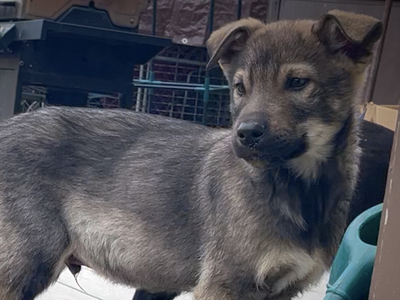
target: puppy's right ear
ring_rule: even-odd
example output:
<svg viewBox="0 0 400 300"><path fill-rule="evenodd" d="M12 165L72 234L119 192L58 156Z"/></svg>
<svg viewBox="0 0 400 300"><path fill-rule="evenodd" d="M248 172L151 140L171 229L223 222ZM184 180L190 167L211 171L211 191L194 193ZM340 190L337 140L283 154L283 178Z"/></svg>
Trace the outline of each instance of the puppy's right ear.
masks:
<svg viewBox="0 0 400 300"><path fill-rule="evenodd" d="M368 64L372 57L373 47L381 37L383 30L383 25L381 21L373 17L366 15L337 10L331 10L322 16L319 21L314 24L312 30L318 37L321 42L326 46L328 50L334 53L340 52L352 59L357 63L361 62Z"/></svg>
<svg viewBox="0 0 400 300"><path fill-rule="evenodd" d="M210 59L207 65L207 70L213 67L218 63L226 74L226 68L236 54L243 50L248 39L255 31L265 26L265 24L260 21L253 18L248 18L246 19L242 19L228 24L213 32L208 40L206 44Z"/></svg>

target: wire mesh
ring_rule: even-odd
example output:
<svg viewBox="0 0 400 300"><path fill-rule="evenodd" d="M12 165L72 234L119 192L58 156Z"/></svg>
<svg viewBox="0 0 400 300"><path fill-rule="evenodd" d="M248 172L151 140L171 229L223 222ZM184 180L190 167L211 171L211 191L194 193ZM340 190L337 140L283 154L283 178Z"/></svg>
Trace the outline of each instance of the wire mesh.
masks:
<svg viewBox="0 0 400 300"><path fill-rule="evenodd" d="M21 104L22 112L27 112L35 110L45 105L46 95L47 91L46 88L38 86L23 86L22 91L21 100Z"/></svg>
<svg viewBox="0 0 400 300"><path fill-rule="evenodd" d="M185 83L204 84L205 78L205 68L207 60L207 56L206 49L181 45L176 45L165 50L151 62L145 65L136 67L134 71L134 78L137 79L182 83L177 89L164 88L160 87L150 88L139 88L135 91L134 98L134 106L136 110L152 114L157 114L175 118L183 119L197 123L201 123L203 119L204 103L204 91L196 90L184 87ZM206 124L210 126L227 126L230 124L229 103L229 91L226 90L210 91L206 114ZM210 70L210 84L219 86L228 85L222 73L219 69Z"/></svg>
<svg viewBox="0 0 400 300"><path fill-rule="evenodd" d="M88 99L87 106L91 108L101 108L106 109L119 108L120 106L121 95L118 93L116 93L112 95L108 95L91 93L88 95Z"/></svg>
<svg viewBox="0 0 400 300"><path fill-rule="evenodd" d="M38 86L23 86L22 90L21 101L22 112L28 112L39 108L48 105L47 101L47 96L48 92L46 87ZM94 108L101 108L105 109L120 108L120 103L121 95L117 93L111 95L92 93L88 93L87 98L87 107Z"/></svg>

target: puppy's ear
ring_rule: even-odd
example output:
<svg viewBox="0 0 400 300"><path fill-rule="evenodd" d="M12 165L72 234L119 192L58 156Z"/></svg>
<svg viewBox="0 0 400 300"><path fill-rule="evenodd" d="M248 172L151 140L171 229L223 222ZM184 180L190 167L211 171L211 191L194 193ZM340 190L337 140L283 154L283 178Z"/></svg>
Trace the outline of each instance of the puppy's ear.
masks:
<svg viewBox="0 0 400 300"><path fill-rule="evenodd" d="M370 16L341 11L339 10L332 10L327 13L316 23L314 25L312 30L317 35L319 39L330 51L343 53L352 59L356 62L364 61L367 57L371 56L374 44L380 39L383 29L383 24L377 19Z"/></svg>
<svg viewBox="0 0 400 300"><path fill-rule="evenodd" d="M229 64L234 56L238 53L243 50L248 39L255 31L266 25L258 20L251 18L247 18L230 23L213 32L208 40L206 44L210 58L210 59L207 65L207 69L214 67L218 62L222 68L225 71L224 67Z"/></svg>

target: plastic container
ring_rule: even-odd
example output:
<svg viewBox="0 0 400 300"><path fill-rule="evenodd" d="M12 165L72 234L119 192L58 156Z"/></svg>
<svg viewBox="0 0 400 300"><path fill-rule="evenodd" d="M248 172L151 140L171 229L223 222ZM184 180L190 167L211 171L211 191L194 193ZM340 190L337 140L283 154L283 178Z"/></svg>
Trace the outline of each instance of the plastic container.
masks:
<svg viewBox="0 0 400 300"><path fill-rule="evenodd" d="M350 225L347 229L331 268L331 271L326 293L324 300L368 300L370 286L377 245L382 208L382 203L367 210L358 216Z"/></svg>

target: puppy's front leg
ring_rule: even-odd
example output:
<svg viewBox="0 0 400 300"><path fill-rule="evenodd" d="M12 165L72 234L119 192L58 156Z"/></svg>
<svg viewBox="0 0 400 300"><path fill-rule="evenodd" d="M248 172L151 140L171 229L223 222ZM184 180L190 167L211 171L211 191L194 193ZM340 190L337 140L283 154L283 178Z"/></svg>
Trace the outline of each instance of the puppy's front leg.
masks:
<svg viewBox="0 0 400 300"><path fill-rule="evenodd" d="M193 291L193 300L262 300L264 293L255 286L254 277L251 268L246 268L246 264L247 262L238 257L231 254L227 251L219 251L215 252L211 251L205 255L203 260L199 279ZM221 245L225 244L225 241L221 241L217 244Z"/></svg>
<svg viewBox="0 0 400 300"><path fill-rule="evenodd" d="M287 290L282 293L278 295L272 296L267 296L262 299L264 300L291 300L296 298L299 294L298 289L292 288L288 288Z"/></svg>
<svg viewBox="0 0 400 300"><path fill-rule="evenodd" d="M266 293L254 288L254 283L251 279L251 276L237 276L236 272L229 277L229 271L225 268L226 273L224 274L219 273L214 276L210 274L210 275L199 281L193 292L193 300L262 300Z"/></svg>
<svg viewBox="0 0 400 300"><path fill-rule="evenodd" d="M243 298L239 298L239 295L236 295L236 293L229 289L225 288L222 286L214 283L208 284L201 284L201 283L194 289L193 296L193 300L240 300Z"/></svg>
<svg viewBox="0 0 400 300"><path fill-rule="evenodd" d="M248 287L243 288L243 284L238 283L233 286L229 284L217 284L211 281L209 284L199 283L195 288L191 300L253 300L257 299L262 300L290 300L294 299L297 295L296 290L288 290L278 295L272 296L266 296L265 292L258 290L254 290Z"/></svg>

